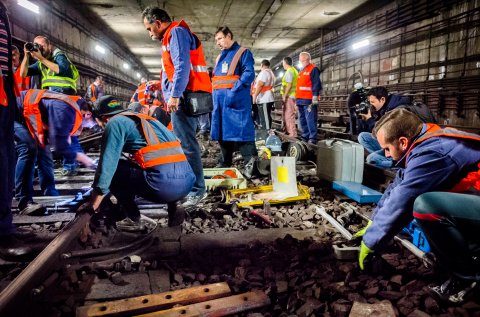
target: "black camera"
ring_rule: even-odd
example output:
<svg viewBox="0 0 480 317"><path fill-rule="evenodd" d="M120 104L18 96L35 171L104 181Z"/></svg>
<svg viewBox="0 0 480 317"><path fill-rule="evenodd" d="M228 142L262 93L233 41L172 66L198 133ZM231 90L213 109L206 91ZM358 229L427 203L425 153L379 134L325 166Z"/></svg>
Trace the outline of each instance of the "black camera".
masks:
<svg viewBox="0 0 480 317"><path fill-rule="evenodd" d="M370 107L371 107L369 102L362 102L359 104L355 105L355 113L358 115L363 114L367 114L369 111Z"/></svg>
<svg viewBox="0 0 480 317"><path fill-rule="evenodd" d="M36 43L28 42L25 44L25 48L26 50L31 52L32 51L40 51L40 52L42 51L42 47L38 44Z"/></svg>

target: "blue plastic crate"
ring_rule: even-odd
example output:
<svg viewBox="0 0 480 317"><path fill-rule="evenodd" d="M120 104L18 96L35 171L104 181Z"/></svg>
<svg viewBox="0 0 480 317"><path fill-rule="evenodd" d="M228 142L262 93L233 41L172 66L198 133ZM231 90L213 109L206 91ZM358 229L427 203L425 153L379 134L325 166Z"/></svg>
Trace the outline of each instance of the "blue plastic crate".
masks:
<svg viewBox="0 0 480 317"><path fill-rule="evenodd" d="M372 189L359 183L348 181L333 181L332 187L336 190L341 192L350 198L360 203L377 203L380 199L382 197L382 193Z"/></svg>
<svg viewBox="0 0 480 317"><path fill-rule="evenodd" d="M421 250L425 252L430 252L431 249L425 235L417 223L414 219L408 226L403 229L403 231L411 236L413 240L412 243L416 246Z"/></svg>

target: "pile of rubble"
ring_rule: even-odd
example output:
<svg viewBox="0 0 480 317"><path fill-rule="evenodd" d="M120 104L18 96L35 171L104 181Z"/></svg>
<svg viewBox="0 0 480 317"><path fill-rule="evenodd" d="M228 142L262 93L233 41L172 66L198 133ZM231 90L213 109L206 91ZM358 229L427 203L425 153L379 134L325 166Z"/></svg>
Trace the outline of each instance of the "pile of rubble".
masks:
<svg viewBox="0 0 480 317"><path fill-rule="evenodd" d="M272 305L249 316L371 316L375 311L377 316L390 316L397 315L414 317L433 316L480 316L480 304L470 301L460 307L443 307L427 294L425 286L435 281L432 271L425 268L419 260L408 252L393 246L391 251L375 259L369 270L362 272L355 261L340 262L334 258L331 250L332 234L321 235L317 235L311 239L300 241L288 236L271 244L262 244L254 241L243 248L236 248L229 250L212 250L198 254L187 254L171 265L175 272L173 279L172 289L184 288L194 285L227 281L236 294L259 288L269 295Z"/></svg>

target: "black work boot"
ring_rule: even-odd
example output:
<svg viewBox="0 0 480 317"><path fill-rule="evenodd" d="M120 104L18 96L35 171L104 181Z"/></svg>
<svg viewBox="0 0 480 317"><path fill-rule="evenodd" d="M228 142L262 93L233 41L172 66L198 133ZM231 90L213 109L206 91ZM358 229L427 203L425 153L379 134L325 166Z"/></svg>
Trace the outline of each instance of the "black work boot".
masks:
<svg viewBox="0 0 480 317"><path fill-rule="evenodd" d="M447 302L451 304L462 304L472 296L474 292L478 285L478 282L471 280L464 280L454 276L450 278L442 284L428 287L429 293L434 297L440 300Z"/></svg>
<svg viewBox="0 0 480 317"><path fill-rule="evenodd" d="M24 215L37 216L44 215L46 211L46 207L44 205L31 201L24 204L26 205L20 206L19 204L19 213L20 215Z"/></svg>
<svg viewBox="0 0 480 317"><path fill-rule="evenodd" d="M245 165L244 169L244 173L243 173L246 179L250 179L255 175L257 175L256 170L256 163L257 157L252 157Z"/></svg>
<svg viewBox="0 0 480 317"><path fill-rule="evenodd" d="M168 210L167 208L168 214L168 226L171 227L179 226L184 222L185 218L185 210L183 206L179 205L175 202L171 202L173 203L168 203Z"/></svg>
<svg viewBox="0 0 480 317"><path fill-rule="evenodd" d="M9 261L26 261L30 260L34 257L34 253L33 249L28 246L24 243L15 237L14 234L4 236L0 236L0 258Z"/></svg>

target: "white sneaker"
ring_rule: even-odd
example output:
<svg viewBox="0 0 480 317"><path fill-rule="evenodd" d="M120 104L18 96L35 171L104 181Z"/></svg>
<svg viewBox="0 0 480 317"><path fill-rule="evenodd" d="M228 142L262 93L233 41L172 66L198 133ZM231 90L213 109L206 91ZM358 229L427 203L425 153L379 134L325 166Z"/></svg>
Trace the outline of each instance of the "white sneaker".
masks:
<svg viewBox="0 0 480 317"><path fill-rule="evenodd" d="M197 195L187 195L186 200L182 205L182 206L186 208L188 207L192 207L197 205L207 197L208 195L205 191L203 194Z"/></svg>

